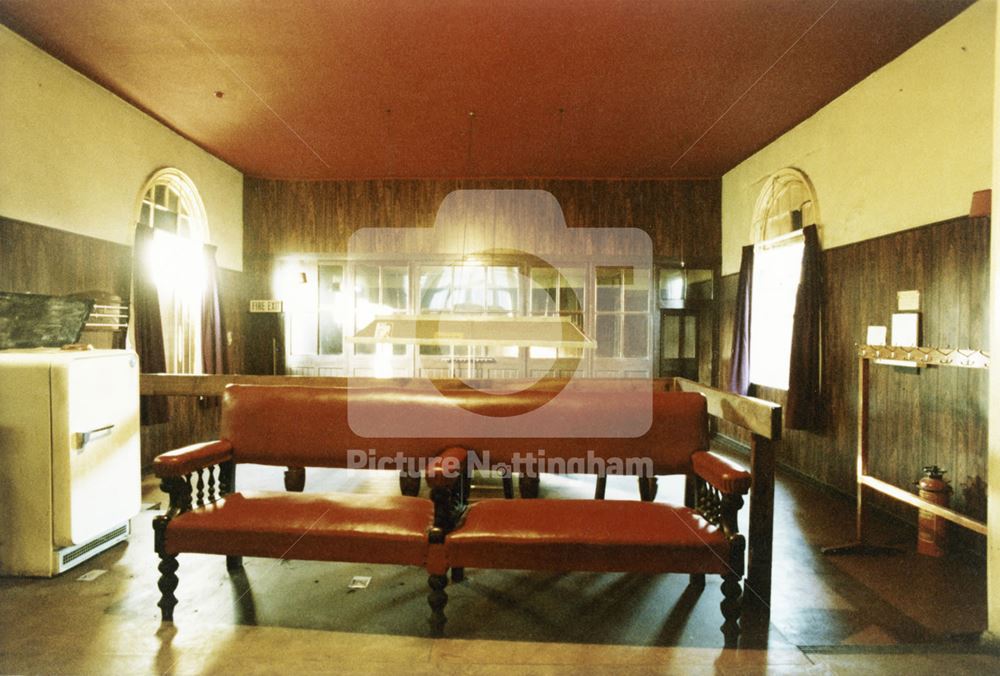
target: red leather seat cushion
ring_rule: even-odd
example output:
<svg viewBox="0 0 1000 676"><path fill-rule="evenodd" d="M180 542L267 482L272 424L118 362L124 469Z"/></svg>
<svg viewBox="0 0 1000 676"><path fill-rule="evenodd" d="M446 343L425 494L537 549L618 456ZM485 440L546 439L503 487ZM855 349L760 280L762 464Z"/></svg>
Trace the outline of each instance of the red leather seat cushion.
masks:
<svg viewBox="0 0 1000 676"><path fill-rule="evenodd" d="M659 503L620 501L534 499L530 500L485 500L470 506L463 524L445 538L448 566L559 571L724 573L728 571L729 545L722 531L688 508Z"/></svg>
<svg viewBox="0 0 1000 676"><path fill-rule="evenodd" d="M170 521L166 535L166 551L171 554L186 552L255 556L289 559L421 565L425 564L428 547L428 531L433 523L433 502L416 497L344 494L310 494L267 492L234 493L213 505L179 515Z"/></svg>

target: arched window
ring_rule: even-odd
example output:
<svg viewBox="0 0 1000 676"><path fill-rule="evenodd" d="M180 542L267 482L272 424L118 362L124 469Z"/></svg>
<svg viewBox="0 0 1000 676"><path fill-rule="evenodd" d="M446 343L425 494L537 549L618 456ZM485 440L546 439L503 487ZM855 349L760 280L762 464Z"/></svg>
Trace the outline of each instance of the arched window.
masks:
<svg viewBox="0 0 1000 676"><path fill-rule="evenodd" d="M805 173L793 168L784 168L767 178L756 202L751 236L755 244L752 289L750 365L750 383L788 390L792 333L796 296L801 275L804 241L800 234L803 227L819 223L819 205L812 185Z"/></svg>
<svg viewBox="0 0 1000 676"><path fill-rule="evenodd" d="M201 345L201 307L205 284L204 244L208 241L207 221L204 206L196 188L189 177L177 169L167 168L155 172L148 180L142 191L136 220L140 226L152 227L154 231L153 244L147 264L153 272L159 296L167 371L178 373L198 373L202 372Z"/></svg>

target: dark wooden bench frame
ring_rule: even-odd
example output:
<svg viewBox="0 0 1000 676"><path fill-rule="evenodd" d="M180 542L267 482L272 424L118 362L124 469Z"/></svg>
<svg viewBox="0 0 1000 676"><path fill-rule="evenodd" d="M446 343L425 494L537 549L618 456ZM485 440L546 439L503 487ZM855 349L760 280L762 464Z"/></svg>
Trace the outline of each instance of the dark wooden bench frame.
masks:
<svg viewBox="0 0 1000 676"><path fill-rule="evenodd" d="M666 382L665 388L701 393L706 399L710 415L743 428L750 435L750 463L753 479L750 491L750 523L748 539L747 590L744 606L753 606L758 623L767 626L770 607L774 469L774 445L781 436L781 408L773 403L728 393L691 381L679 378ZM234 490L234 471L232 462L224 460L214 464L219 468L202 477L202 471L212 466L210 462L185 476L164 479L163 488L171 497L168 512L154 521L156 552L161 555L160 572L161 609L165 620L170 620L176 600L173 593L177 586L177 561L166 554L163 544L165 529L171 518L185 511L209 504ZM219 394L224 382L231 381L275 385L344 386L343 379L243 376L171 376L143 375L141 384L142 394L163 394L175 396L199 396ZM735 534L735 514L742 504L742 496L738 501L727 495L714 493L715 487L693 481L685 501L710 513L729 532ZM456 497L456 487L435 485L432 489L432 498L436 504L434 529L429 535L431 543L437 544L454 524L456 506L464 499ZM440 574L432 574L431 589L442 615L433 621L443 624L444 590ZM642 498L651 500L655 495L655 479L639 478ZM227 557L227 568L239 567L239 556ZM453 579L460 579L462 571L453 571ZM403 492L414 492L411 484Z"/></svg>

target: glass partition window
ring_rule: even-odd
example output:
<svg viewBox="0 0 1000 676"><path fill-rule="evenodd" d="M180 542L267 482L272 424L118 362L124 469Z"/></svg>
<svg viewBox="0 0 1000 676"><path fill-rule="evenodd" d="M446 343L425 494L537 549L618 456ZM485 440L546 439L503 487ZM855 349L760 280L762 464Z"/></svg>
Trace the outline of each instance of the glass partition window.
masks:
<svg viewBox="0 0 1000 676"><path fill-rule="evenodd" d="M529 315L534 316L548 317L555 316L566 317L583 332L584 328L584 304L585 270L581 268L560 269L549 267L531 268L530 275L530 302ZM564 358L581 356L583 351L579 348L530 347L529 358Z"/></svg>
<svg viewBox="0 0 1000 676"><path fill-rule="evenodd" d="M274 285L278 300L283 301L286 321L286 347L288 355L316 355L318 351L319 319L318 307L319 287L316 263L308 260L283 260L275 270Z"/></svg>
<svg viewBox="0 0 1000 676"><path fill-rule="evenodd" d="M345 318L349 311L349 307L345 301L343 284L344 280L344 265L320 264L318 268L319 336L319 355L339 355L343 353L343 343Z"/></svg>
<svg viewBox="0 0 1000 676"><path fill-rule="evenodd" d="M514 316L519 312L519 274L517 266L494 266L462 264L442 266L422 266L419 277L420 313L488 314Z"/></svg>
<svg viewBox="0 0 1000 676"><path fill-rule="evenodd" d="M359 331L370 324L375 317L396 314L406 314L409 306L409 274L407 266L395 266L372 264L357 264L354 268L354 300L355 332ZM354 354L375 354L377 345L368 344L356 344ZM392 354L405 355L407 349L405 345L392 345Z"/></svg>
<svg viewBox="0 0 1000 676"><path fill-rule="evenodd" d="M596 282L596 325L595 336L597 343L596 356L614 358L645 358L649 356L650 298L650 270L646 268L618 267L597 267L595 272Z"/></svg>
<svg viewBox="0 0 1000 676"><path fill-rule="evenodd" d="M470 315L517 316L520 312L520 275L518 266L501 266L474 264L458 264L454 265L432 265L420 267L418 289L420 314L444 313ZM437 355L449 353L449 348L426 345L420 347L420 355ZM516 356L518 348L498 348L503 356ZM457 347L454 354L466 354L466 348Z"/></svg>

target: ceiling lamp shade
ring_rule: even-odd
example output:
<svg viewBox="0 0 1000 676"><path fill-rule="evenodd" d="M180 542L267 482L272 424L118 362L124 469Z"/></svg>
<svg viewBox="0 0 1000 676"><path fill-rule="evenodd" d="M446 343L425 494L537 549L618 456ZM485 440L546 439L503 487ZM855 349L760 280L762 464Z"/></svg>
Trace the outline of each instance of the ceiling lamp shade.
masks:
<svg viewBox="0 0 1000 676"><path fill-rule="evenodd" d="M360 344L389 344L455 346L509 346L579 348L587 349L595 347L595 342L586 336L566 317L463 317L459 316L413 315L378 317L348 340Z"/></svg>

